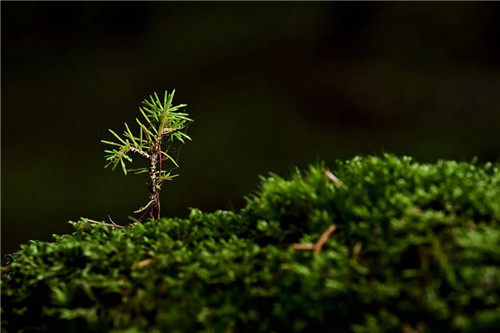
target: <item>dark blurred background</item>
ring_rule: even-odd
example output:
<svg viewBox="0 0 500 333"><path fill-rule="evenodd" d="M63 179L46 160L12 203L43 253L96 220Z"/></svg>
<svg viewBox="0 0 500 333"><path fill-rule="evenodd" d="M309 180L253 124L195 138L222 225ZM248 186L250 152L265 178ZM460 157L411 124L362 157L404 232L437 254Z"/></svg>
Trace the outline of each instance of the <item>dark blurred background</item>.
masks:
<svg viewBox="0 0 500 333"><path fill-rule="evenodd" d="M71 232L68 220L76 221L81 216L102 220L110 214L116 223L127 224L129 215L147 201L146 176L126 175L105 168L102 139L109 139L108 127L122 133L123 122L134 123L140 101L153 92L176 89L175 103L188 103L187 110L196 121L188 130L193 140L181 150L179 177L164 187L162 198L164 216L186 217L190 206L207 211L243 207L243 196L256 190L259 176L271 171L287 177L295 166L302 168L321 159L333 167L335 160L362 154L388 152L413 156L420 161L447 159L493 161L500 157L500 37L499 2L388 2L242 3L172 2L1 2L2 72L1 100L2 178L2 253L9 253L30 239L50 240L52 234Z"/></svg>

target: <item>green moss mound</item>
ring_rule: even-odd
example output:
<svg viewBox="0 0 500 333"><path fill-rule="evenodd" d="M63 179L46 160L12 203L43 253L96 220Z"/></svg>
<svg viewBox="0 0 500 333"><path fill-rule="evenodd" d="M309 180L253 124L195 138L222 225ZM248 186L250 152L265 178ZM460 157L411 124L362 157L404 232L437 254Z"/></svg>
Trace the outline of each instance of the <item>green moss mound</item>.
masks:
<svg viewBox="0 0 500 333"><path fill-rule="evenodd" d="M238 212L222 211L207 214L193 208L188 219L162 219L119 229L81 222L73 223L76 230L71 235L55 236L55 242L33 241L22 246L2 275L2 327L5 332L236 332L491 332L500 330L500 173L498 165L445 161L429 164L418 163L407 157L400 158L387 154L383 156L360 157L337 163L334 173L348 188L340 186L327 177L323 165L311 166L307 172L295 172L289 180L273 175L263 179L258 192L247 199L247 206ZM337 226L316 256L312 251L294 249L293 243L315 243L332 223Z"/></svg>

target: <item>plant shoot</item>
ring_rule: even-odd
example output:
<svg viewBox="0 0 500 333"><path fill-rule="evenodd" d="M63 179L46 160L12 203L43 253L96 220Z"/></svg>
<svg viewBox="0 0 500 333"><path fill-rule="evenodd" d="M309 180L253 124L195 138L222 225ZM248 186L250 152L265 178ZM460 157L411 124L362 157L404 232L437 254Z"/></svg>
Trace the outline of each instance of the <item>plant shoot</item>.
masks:
<svg viewBox="0 0 500 333"><path fill-rule="evenodd" d="M143 222L146 218L159 219L161 213L159 196L163 183L174 178L178 174L172 174L165 169L165 163L170 162L173 166L178 167L177 161L168 154L168 149L175 140L183 144L186 140L192 140L185 132L187 128L193 121L188 114L182 111L187 104L172 105L175 90L169 94L166 90L162 101L156 93L143 101L139 108L142 118L136 120L139 127L138 135L133 134L126 122L122 137L110 129L110 133L115 137L115 141L102 140L102 142L110 146L110 149L105 150L106 167L111 167L114 171L119 165L126 176L129 171L138 174L145 173L149 174L149 199L145 206L133 213L141 213L139 220ZM131 163L133 153L149 160L149 167L129 169L126 163Z"/></svg>

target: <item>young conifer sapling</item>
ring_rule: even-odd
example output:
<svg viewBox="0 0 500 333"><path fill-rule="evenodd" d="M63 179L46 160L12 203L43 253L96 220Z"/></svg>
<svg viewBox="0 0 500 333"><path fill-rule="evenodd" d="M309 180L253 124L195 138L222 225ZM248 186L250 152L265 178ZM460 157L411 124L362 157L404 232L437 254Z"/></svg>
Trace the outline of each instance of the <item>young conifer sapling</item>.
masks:
<svg viewBox="0 0 500 333"><path fill-rule="evenodd" d="M142 213L138 220L143 221L148 217L159 220L161 211L159 195L164 181L168 181L177 176L164 169L165 163L169 161L176 167L178 167L177 161L168 154L168 148L172 142L177 141L183 144L187 140L192 139L184 132L193 121L186 112L181 112L187 104L172 105L175 90L169 94L166 90L162 102L156 93L143 101L139 110L144 120L135 119L140 128L138 136L132 133L129 127L125 122L125 130L122 137L110 129L110 132L118 141L101 140L102 142L113 147L105 151L105 157L108 162L105 167L111 167L113 171L120 165L125 175L129 172L139 173L148 173L149 177L148 187L149 191L149 199L146 205L134 213ZM149 167L129 169L125 163L132 162L131 154L139 155L149 161Z"/></svg>

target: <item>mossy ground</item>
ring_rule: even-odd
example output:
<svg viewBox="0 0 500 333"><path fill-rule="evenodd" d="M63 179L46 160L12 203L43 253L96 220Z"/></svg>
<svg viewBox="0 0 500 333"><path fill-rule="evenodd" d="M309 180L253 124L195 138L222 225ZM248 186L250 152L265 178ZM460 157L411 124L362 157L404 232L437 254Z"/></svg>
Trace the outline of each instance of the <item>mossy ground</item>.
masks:
<svg viewBox="0 0 500 333"><path fill-rule="evenodd" d="M383 156L360 157L338 163L333 172L348 188L334 183L326 176L322 165L311 166L307 172L296 171L289 180L273 175L262 179L259 191L248 197L246 206L239 212L221 211L206 213L193 209L188 219L162 219L121 229L74 221L75 233L56 237L54 242L33 241L22 246L2 275L2 327L5 332L63 331L68 332L286 332L298 331L357 332L490 332L500 330L500 173L498 165L445 161L429 164L418 163L407 157L400 158L387 154ZM338 226L317 254L294 249L293 243L314 243L331 224Z"/></svg>

